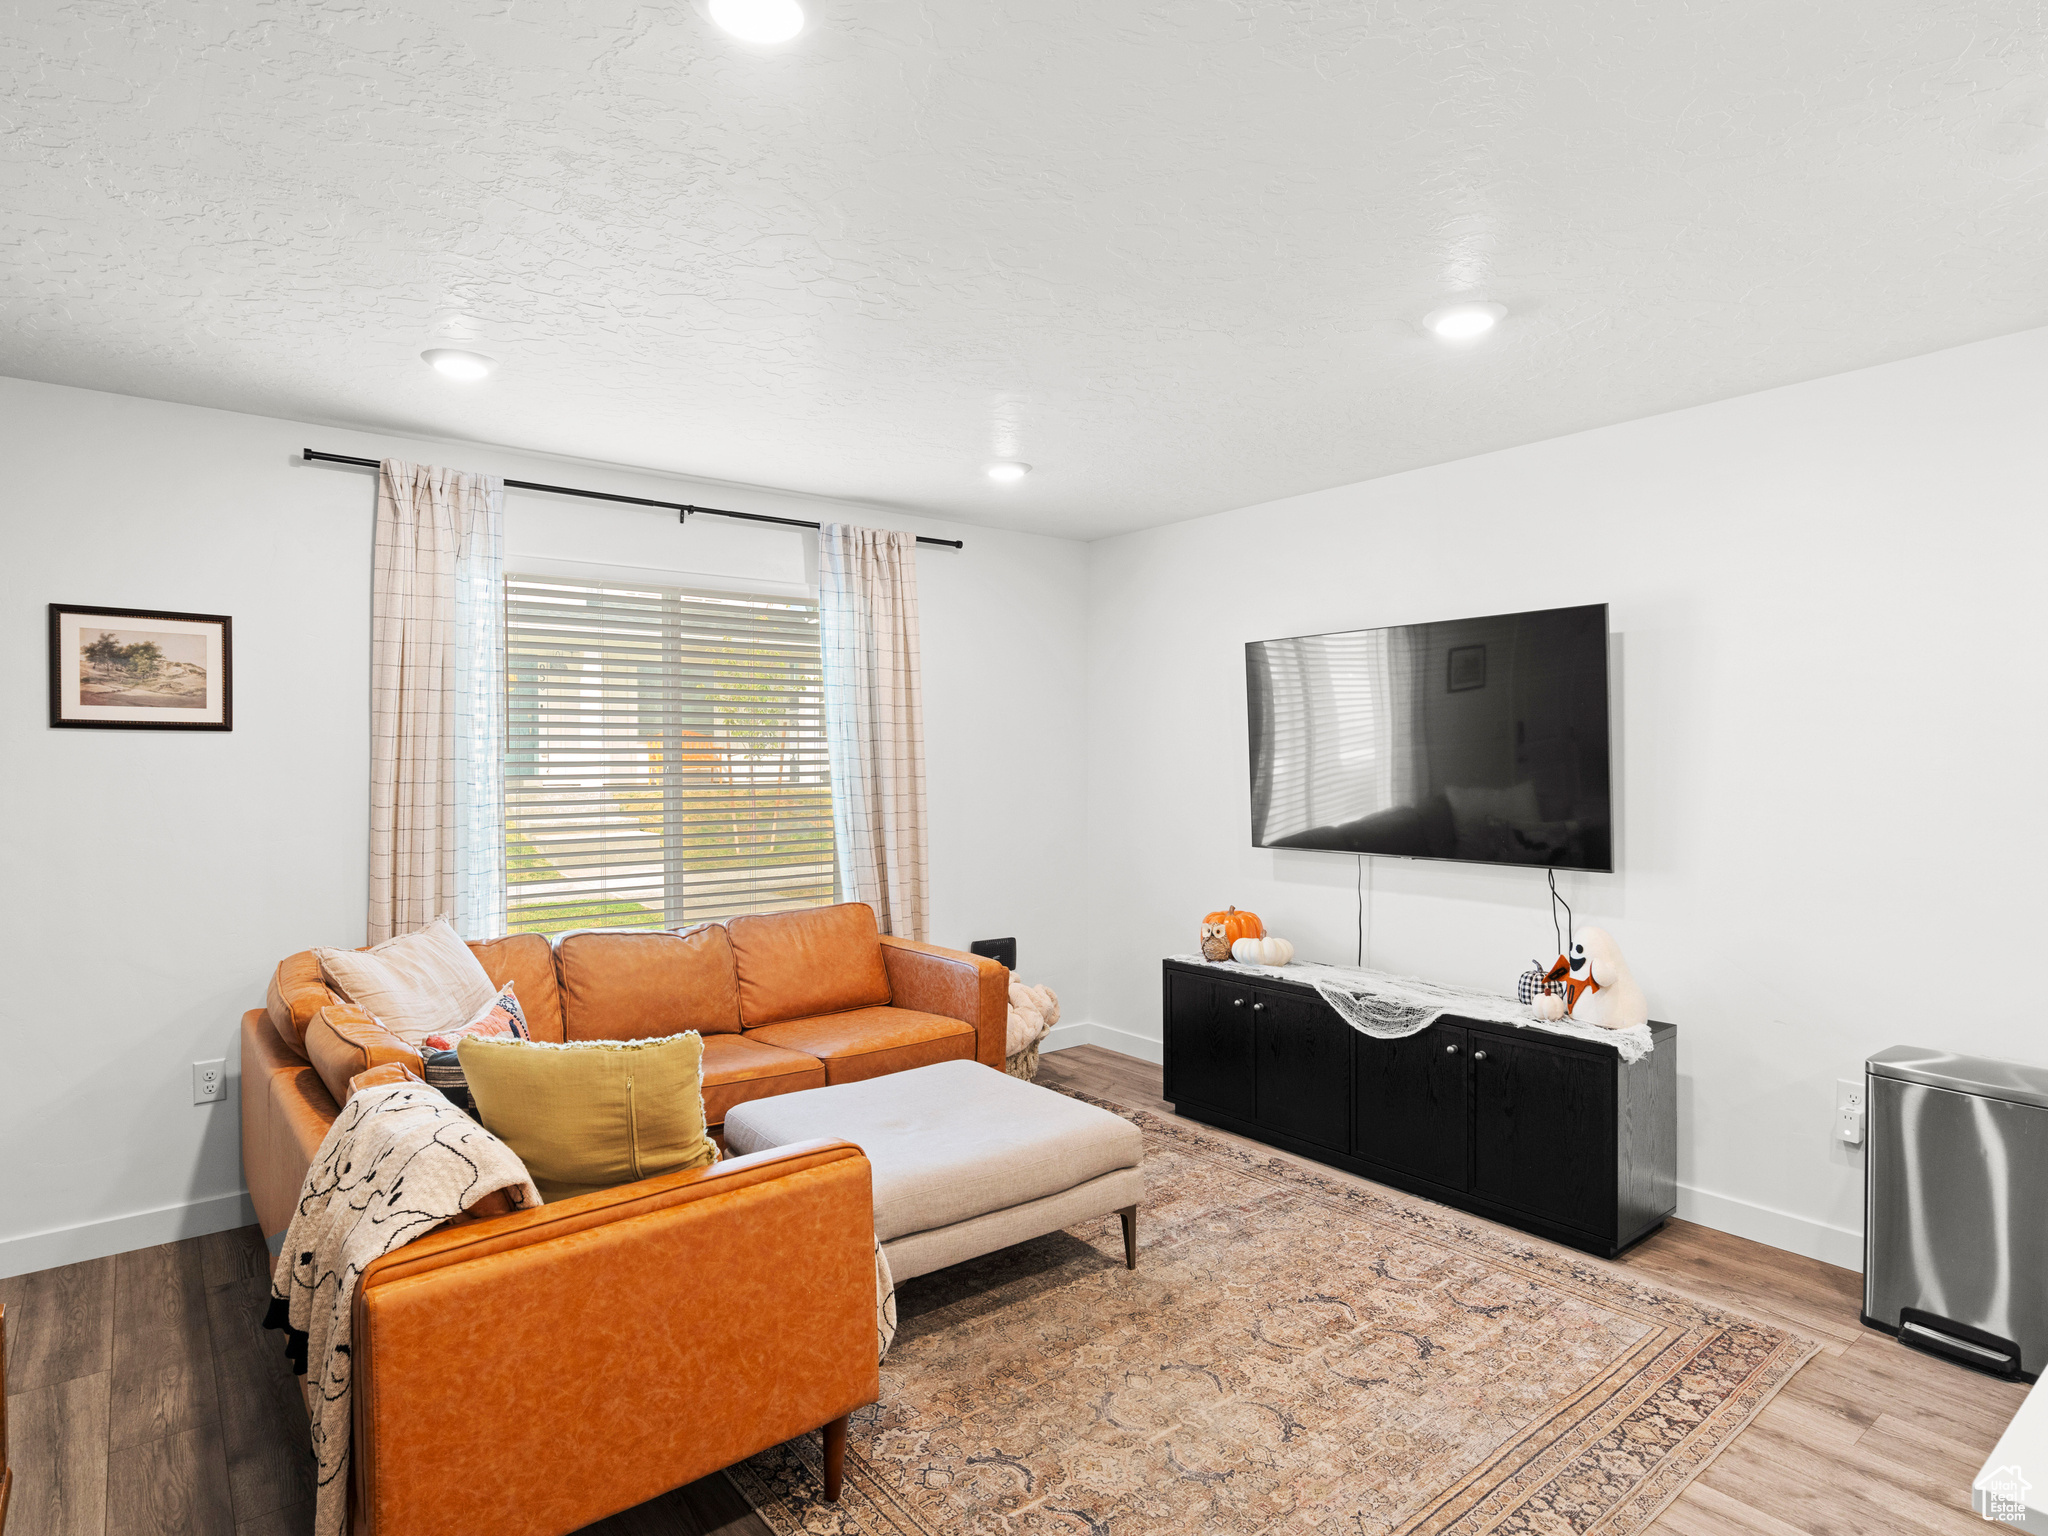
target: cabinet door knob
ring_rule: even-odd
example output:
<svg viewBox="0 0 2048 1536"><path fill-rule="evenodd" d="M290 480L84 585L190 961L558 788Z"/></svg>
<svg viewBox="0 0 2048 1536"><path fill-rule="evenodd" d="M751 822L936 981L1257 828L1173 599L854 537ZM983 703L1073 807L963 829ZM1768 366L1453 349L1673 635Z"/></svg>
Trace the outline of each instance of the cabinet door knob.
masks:
<svg viewBox="0 0 2048 1536"><path fill-rule="evenodd" d="M1234 1007L1240 1007L1244 1006L1244 999L1240 997L1232 1000Z"/></svg>
<svg viewBox="0 0 2048 1536"><path fill-rule="evenodd" d="M1453 1055L1458 1054L1458 1046L1454 1043L1450 1043L1445 1046L1445 1053Z"/></svg>
<svg viewBox="0 0 2048 1536"><path fill-rule="evenodd" d="M1265 1005L1261 1002L1254 1002L1252 1006L1254 1012L1262 1011Z"/></svg>
<svg viewBox="0 0 2048 1536"><path fill-rule="evenodd" d="M1474 1061L1482 1061L1487 1059L1487 1053L1483 1050L1476 1050L1473 1054Z"/></svg>

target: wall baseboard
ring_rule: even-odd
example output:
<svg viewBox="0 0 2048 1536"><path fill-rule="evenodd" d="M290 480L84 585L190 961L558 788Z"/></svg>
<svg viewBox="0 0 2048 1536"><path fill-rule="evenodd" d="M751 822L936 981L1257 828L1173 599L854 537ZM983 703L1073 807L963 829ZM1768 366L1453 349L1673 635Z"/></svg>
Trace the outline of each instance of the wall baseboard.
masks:
<svg viewBox="0 0 2048 1536"><path fill-rule="evenodd" d="M0 1240L0 1278L91 1260L191 1237L235 1229L256 1222L254 1208L246 1192L235 1193Z"/></svg>
<svg viewBox="0 0 2048 1536"><path fill-rule="evenodd" d="M1680 1184L1677 1192L1678 1218L1861 1273L1863 1266L1863 1236L1860 1231L1842 1228L1766 1206Z"/></svg>
<svg viewBox="0 0 2048 1536"><path fill-rule="evenodd" d="M1079 1045L1096 1045L1154 1064L1163 1064L1163 1044L1160 1040L1098 1023L1078 1021L1054 1026L1041 1043L1041 1053L1060 1050Z"/></svg>

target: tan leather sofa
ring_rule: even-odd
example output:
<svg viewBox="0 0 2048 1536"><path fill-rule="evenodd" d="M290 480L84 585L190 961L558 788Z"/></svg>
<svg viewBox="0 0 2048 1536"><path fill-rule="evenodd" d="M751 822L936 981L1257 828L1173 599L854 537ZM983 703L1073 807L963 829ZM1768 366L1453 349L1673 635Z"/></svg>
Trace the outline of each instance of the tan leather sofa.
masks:
<svg viewBox="0 0 2048 1536"><path fill-rule="evenodd" d="M372 1264L355 1295L352 1525L358 1533L399 1536L472 1529L517 1536L565 1533L822 1425L834 1495L848 1412L876 1398L871 1181L867 1160L852 1144L819 1140L443 1229ZM554 943L530 934L470 946L495 982L514 981L534 1037L554 1041L702 1033L706 1119L716 1128L736 1103L961 1058L1003 1067L1008 971L984 958L879 935L871 908L849 904L672 932L574 932ZM288 1223L308 1166L355 1078L384 1065L421 1070L413 1049L326 989L310 951L280 963L265 1006L243 1017L241 1098L245 1173L263 1231L274 1243Z"/></svg>

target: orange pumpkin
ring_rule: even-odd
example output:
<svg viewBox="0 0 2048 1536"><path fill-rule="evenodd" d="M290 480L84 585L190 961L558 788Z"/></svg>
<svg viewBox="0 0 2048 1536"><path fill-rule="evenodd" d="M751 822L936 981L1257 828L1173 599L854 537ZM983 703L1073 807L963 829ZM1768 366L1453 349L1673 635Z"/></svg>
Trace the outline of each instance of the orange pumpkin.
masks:
<svg viewBox="0 0 2048 1536"><path fill-rule="evenodd" d="M1211 912L1203 919L1204 925L1221 925L1226 945L1231 944L1242 938L1262 938L1266 934L1263 924L1257 915L1248 911L1241 911L1233 906L1224 911Z"/></svg>

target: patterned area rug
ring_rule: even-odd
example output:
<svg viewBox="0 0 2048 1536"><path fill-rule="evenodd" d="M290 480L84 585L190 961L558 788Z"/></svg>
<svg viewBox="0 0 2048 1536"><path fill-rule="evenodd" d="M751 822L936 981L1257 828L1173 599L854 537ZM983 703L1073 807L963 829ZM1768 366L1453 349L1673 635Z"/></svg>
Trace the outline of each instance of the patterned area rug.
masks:
<svg viewBox="0 0 2048 1536"><path fill-rule="evenodd" d="M841 1503L822 1503L819 1437L807 1436L751 1459L728 1474L778 1536L1162 1536L1166 1533L1597 1533L1637 1533L1711 1461L1818 1347L1799 1335L1635 1282L1626 1272L1392 1192L1355 1187L1206 1133L1106 1103L1145 1132L1147 1188L1138 1271L1125 1271L1115 1217L908 1282L899 1292L900 1331L882 1373L882 1401L854 1416Z"/></svg>

